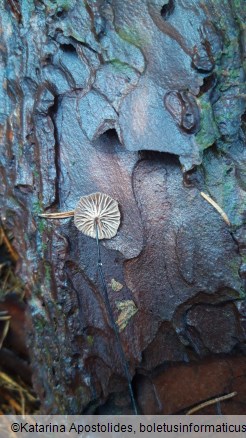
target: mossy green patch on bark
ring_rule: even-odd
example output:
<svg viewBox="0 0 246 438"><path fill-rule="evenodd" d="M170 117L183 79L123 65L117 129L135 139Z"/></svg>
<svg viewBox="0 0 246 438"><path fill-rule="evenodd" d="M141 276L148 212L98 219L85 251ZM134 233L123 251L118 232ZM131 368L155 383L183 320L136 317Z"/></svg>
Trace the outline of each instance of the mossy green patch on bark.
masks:
<svg viewBox="0 0 246 438"><path fill-rule="evenodd" d="M214 116L212 106L207 96L204 94L198 99L198 103L200 107L201 113L200 128L198 132L195 137L201 151L202 151L213 145L215 141L219 138L220 135L214 119Z"/></svg>
<svg viewBox="0 0 246 438"><path fill-rule="evenodd" d="M76 0L44 0L44 3L48 10L48 12L52 11L53 12L57 12L61 10L67 11L71 9L75 6L76 2Z"/></svg>
<svg viewBox="0 0 246 438"><path fill-rule="evenodd" d="M202 166L204 174L204 179L207 189L211 196L220 206L226 213L233 227L234 226L240 226L243 220L246 201L246 193L238 187L237 172L238 174L236 163L232 160L227 158L227 150L209 149L204 154Z"/></svg>
<svg viewBox="0 0 246 438"><path fill-rule="evenodd" d="M89 345L90 346L92 346L94 343L94 337L92 335L88 335L86 338L87 342Z"/></svg>
<svg viewBox="0 0 246 438"><path fill-rule="evenodd" d="M51 266L46 262L44 262L45 277L45 281L48 282L52 281L51 280Z"/></svg>

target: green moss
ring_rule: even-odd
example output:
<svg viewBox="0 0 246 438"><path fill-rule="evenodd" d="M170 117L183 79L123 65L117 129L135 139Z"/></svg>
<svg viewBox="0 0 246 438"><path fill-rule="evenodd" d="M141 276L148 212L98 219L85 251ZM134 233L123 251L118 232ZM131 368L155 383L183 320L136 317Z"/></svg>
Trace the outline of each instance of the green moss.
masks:
<svg viewBox="0 0 246 438"><path fill-rule="evenodd" d="M216 71L218 78L219 78L218 89L223 92L232 86L242 86L243 84L241 78L241 71L242 67L241 63L238 58L239 46L238 40L240 35L236 35L238 36L229 40L225 48L223 49L221 63L217 66Z"/></svg>
<svg viewBox="0 0 246 438"><path fill-rule="evenodd" d="M32 210L35 215L41 214L43 210L42 205L42 203L39 199L33 202L33 206Z"/></svg>
<svg viewBox="0 0 246 438"><path fill-rule="evenodd" d="M34 318L35 330L37 330L39 333L40 335L40 332L43 332L47 323L47 322L44 317L43 319L40 318Z"/></svg>
<svg viewBox="0 0 246 438"><path fill-rule="evenodd" d="M58 7L64 9L62 10L68 11L68 10L73 8L75 6L76 2L76 0L56 0L57 5Z"/></svg>
<svg viewBox="0 0 246 438"><path fill-rule="evenodd" d="M87 339L87 344L88 342L89 346L92 346L94 343L94 337L92 335L88 335L86 339Z"/></svg>
<svg viewBox="0 0 246 438"><path fill-rule="evenodd" d="M39 172L35 169L34 171L33 169L33 174L34 178L38 179L39 177Z"/></svg>
<svg viewBox="0 0 246 438"><path fill-rule="evenodd" d="M38 219L38 231L40 234L44 234L43 233L45 230L47 224L45 220L43 219Z"/></svg>
<svg viewBox="0 0 246 438"><path fill-rule="evenodd" d="M67 11L74 8L75 4L76 4L76 0L43 0L44 3L49 13L50 11L54 12L58 12L56 11L63 9L61 10Z"/></svg>
<svg viewBox="0 0 246 438"><path fill-rule="evenodd" d="M217 101L211 106L205 92L199 99L201 111L201 127L196 136L196 140L201 150L204 150L216 142L219 148L219 141L224 144L224 149L227 149L230 142L237 137L237 128L242 112L242 106L238 97L239 91L243 96L245 85L242 80L242 68L240 60L240 49L239 45L240 37L240 27L232 23L231 16L231 9L226 1L213 0L214 15L216 19L216 27L220 30L223 35L223 47L222 51L218 52L215 62L216 62L215 71L217 78L216 88L218 95ZM235 2L231 2L235 8L242 7L242 1ZM223 15L220 10L224 11Z"/></svg>
<svg viewBox="0 0 246 438"><path fill-rule="evenodd" d="M212 107L207 97L204 93L198 100L199 105L201 113L200 128L198 132L195 137L200 150L202 151L206 149L212 145L218 139L220 135L214 120L214 116Z"/></svg>
<svg viewBox="0 0 246 438"><path fill-rule="evenodd" d="M218 147L222 147L217 143L217 148L209 149L203 153L203 168L205 183L211 195L226 213L233 227L241 225L243 220L246 200L246 193L240 189L238 185L238 174L235 167L235 165L232 161L227 162L227 146L225 143L225 150L218 150Z"/></svg>
<svg viewBox="0 0 246 438"><path fill-rule="evenodd" d="M132 69L129 65L124 62L123 62L118 59L110 59L109 63L113 66L115 71L120 73L124 73L125 75L129 74L130 76L132 73Z"/></svg>
<svg viewBox="0 0 246 438"><path fill-rule="evenodd" d="M46 262L44 262L45 278L46 282L50 282L51 280L51 266Z"/></svg>
<svg viewBox="0 0 246 438"><path fill-rule="evenodd" d="M34 215L37 216L37 228L40 235L42 235L44 232L47 226L47 221L44 219L38 217L38 215L42 213L43 211L42 203L40 200L36 200L33 204L33 206L32 210Z"/></svg>
<svg viewBox="0 0 246 438"><path fill-rule="evenodd" d="M232 276L236 278L237 277L239 276L240 262L239 257L235 257L231 259L229 263L229 266L232 273Z"/></svg>
<svg viewBox="0 0 246 438"><path fill-rule="evenodd" d="M145 32L141 29L136 27L132 28L125 26L125 27L118 30L118 34L120 38L129 43L135 46L139 47L143 47L150 44L151 42L151 38L148 32Z"/></svg>
<svg viewBox="0 0 246 438"><path fill-rule="evenodd" d="M42 238L45 231L47 231L48 226L48 222L45 219L41 218L38 217L39 214L43 213L43 209L42 202L39 200L35 200L37 201L33 202L33 207L32 209L33 213L36 217L37 229L39 234L38 241L38 245L39 249L43 252L47 249L47 243L42 241Z"/></svg>
<svg viewBox="0 0 246 438"><path fill-rule="evenodd" d="M48 246L47 247L47 243L43 243L42 241L42 251L45 252L46 251Z"/></svg>

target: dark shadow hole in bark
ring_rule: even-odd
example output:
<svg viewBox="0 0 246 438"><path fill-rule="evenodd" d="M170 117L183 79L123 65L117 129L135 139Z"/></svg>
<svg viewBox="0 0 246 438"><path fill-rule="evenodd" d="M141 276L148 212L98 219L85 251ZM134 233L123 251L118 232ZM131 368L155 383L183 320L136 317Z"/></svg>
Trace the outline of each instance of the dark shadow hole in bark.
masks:
<svg viewBox="0 0 246 438"><path fill-rule="evenodd" d="M175 6L174 0L169 0L169 2L163 6L160 12L163 19L166 20L167 20L169 16L173 13Z"/></svg>
<svg viewBox="0 0 246 438"><path fill-rule="evenodd" d="M61 48L63 51L63 52L70 53L75 53L76 51L76 49L74 45L72 44L63 44L62 43Z"/></svg>
<svg viewBox="0 0 246 438"><path fill-rule="evenodd" d="M97 37L99 42L100 41L106 36L106 31L105 30L101 30L98 34Z"/></svg>
<svg viewBox="0 0 246 438"><path fill-rule="evenodd" d="M116 415L120 415L119 411L124 414L129 415L127 414L132 414L132 407L130 401L126 384L123 379L119 376L113 375L110 380L111 380L111 384L108 385L112 388L114 386L119 388L119 390L114 392L109 392L106 400L96 407L95 411L92 413L95 415L110 415L108 414ZM134 375L132 379L132 384L134 395L136 396L137 387L136 384L136 375ZM83 412L84 415L89 412ZM113 381L115 381L115 386L113 382ZM121 385L123 387L120 389ZM120 405L118 404L120 400ZM139 410L139 405L138 408Z"/></svg>
<svg viewBox="0 0 246 438"><path fill-rule="evenodd" d="M241 118L241 119L245 124L246 122L246 112L244 113L243 114Z"/></svg>
<svg viewBox="0 0 246 438"><path fill-rule="evenodd" d="M86 405L85 409L82 410L82 412L76 414L85 415L97 415L98 404L98 400L94 394L94 398Z"/></svg>
<svg viewBox="0 0 246 438"><path fill-rule="evenodd" d="M97 38L99 42L104 36L105 38L107 31L107 21L101 14L100 19L101 17L100 26L99 24L98 29L95 29L97 34Z"/></svg>
<svg viewBox="0 0 246 438"><path fill-rule="evenodd" d="M241 123L242 129L244 134L246 135L246 111L241 117Z"/></svg>
<svg viewBox="0 0 246 438"><path fill-rule="evenodd" d="M212 74L204 78L203 83L203 84L200 88L200 90L198 96L199 97L201 96L208 91L214 87L216 83L216 78L217 78L215 73Z"/></svg>
<svg viewBox="0 0 246 438"><path fill-rule="evenodd" d="M148 150L141 150L143 151L139 151L139 156L140 160L148 160L152 161L163 162L172 165L181 167L180 166L180 164L178 156L165 152L156 151Z"/></svg>
<svg viewBox="0 0 246 438"><path fill-rule="evenodd" d="M55 150L55 159L56 175L56 179L55 183L56 187L55 201L54 204L60 203L59 202L59 186L60 172L60 168L59 159L60 161L59 137L57 128L56 123L56 115L58 110L59 104L59 96L55 96L53 105L49 108L48 113L49 116L52 121L54 129L54 134L55 146L54 144Z"/></svg>
<svg viewBox="0 0 246 438"><path fill-rule="evenodd" d="M58 10L56 14L56 16L60 18L64 15L65 11L63 8L62 10Z"/></svg>
<svg viewBox="0 0 246 438"><path fill-rule="evenodd" d="M43 63L44 65L48 65L52 64L53 60L52 55L48 54L50 55L47 55L47 58L46 56Z"/></svg>
<svg viewBox="0 0 246 438"><path fill-rule="evenodd" d="M119 140L117 132L115 129L110 129L106 131L102 134L101 138L102 138L108 141L113 142L119 142Z"/></svg>
<svg viewBox="0 0 246 438"><path fill-rule="evenodd" d="M204 176L200 168L198 167L194 167L194 168L184 173L183 178L183 182L184 186L188 188L192 188L197 187L201 192L204 185Z"/></svg>
<svg viewBox="0 0 246 438"><path fill-rule="evenodd" d="M115 153L117 146L120 146L120 142L116 129L112 128L107 130L98 137L93 143L94 147L106 153Z"/></svg>

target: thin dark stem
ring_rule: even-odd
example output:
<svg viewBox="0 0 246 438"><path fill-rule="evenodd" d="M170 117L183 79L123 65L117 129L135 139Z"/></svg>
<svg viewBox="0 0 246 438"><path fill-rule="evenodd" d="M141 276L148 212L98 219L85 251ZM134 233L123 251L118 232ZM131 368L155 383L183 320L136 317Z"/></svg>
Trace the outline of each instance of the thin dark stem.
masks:
<svg viewBox="0 0 246 438"><path fill-rule="evenodd" d="M120 337L118 328L115 322L113 312L110 303L108 295L107 287L104 275L102 268L102 264L101 257L99 240L98 235L98 225L96 221L95 224L96 234L96 238L98 253L98 270L103 289L105 301L106 308L109 316L110 321L114 331L116 338L120 357L124 370L128 382L128 386L132 404L133 409L135 415L138 415L138 412L136 403L131 382L131 377L127 360L123 348Z"/></svg>

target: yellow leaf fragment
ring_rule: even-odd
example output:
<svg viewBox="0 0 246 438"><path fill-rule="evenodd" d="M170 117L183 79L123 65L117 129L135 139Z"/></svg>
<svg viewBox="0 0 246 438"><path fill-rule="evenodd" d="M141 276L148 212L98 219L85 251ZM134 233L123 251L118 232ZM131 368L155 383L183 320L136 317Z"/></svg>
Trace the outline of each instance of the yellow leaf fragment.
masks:
<svg viewBox="0 0 246 438"><path fill-rule="evenodd" d="M132 300L125 300L127 301L117 302L116 305L117 309L121 312L120 313L117 319L116 323L118 326L120 332L123 331L128 324L129 320L137 313L138 309L135 304Z"/></svg>
<svg viewBox="0 0 246 438"><path fill-rule="evenodd" d="M119 282L117 281L113 278L110 283L109 285L112 289L112 290L116 292L120 291L123 287L123 285Z"/></svg>

